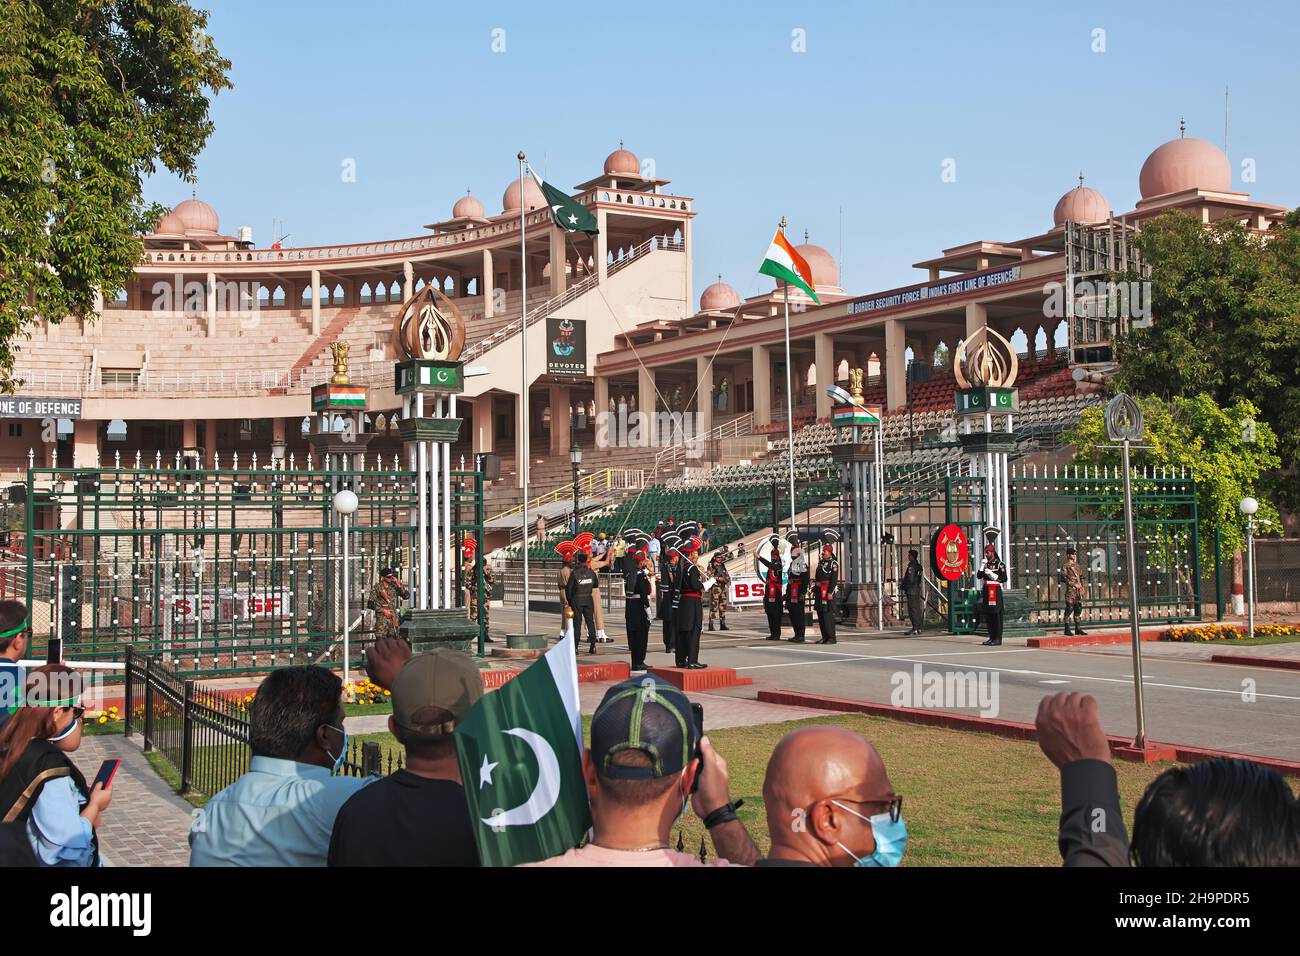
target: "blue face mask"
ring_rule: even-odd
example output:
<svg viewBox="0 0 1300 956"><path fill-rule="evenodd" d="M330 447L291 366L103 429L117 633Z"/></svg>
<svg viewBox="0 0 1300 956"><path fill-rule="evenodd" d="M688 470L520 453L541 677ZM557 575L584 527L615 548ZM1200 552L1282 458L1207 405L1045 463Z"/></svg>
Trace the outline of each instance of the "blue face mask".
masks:
<svg viewBox="0 0 1300 956"><path fill-rule="evenodd" d="M898 821L892 821L889 811L868 817L832 799L834 805L869 823L871 827L875 846L873 853L866 857L859 857L841 843L836 844L852 857L857 867L893 867L899 865L903 857L908 839L907 827L900 814Z"/></svg>
<svg viewBox="0 0 1300 956"><path fill-rule="evenodd" d="M347 731L343 728L334 727L333 725L325 725L330 728L339 731L342 735L343 739L339 755L333 758L332 774L338 775L342 768L347 751L349 738ZM331 756L328 750L326 750L326 754Z"/></svg>

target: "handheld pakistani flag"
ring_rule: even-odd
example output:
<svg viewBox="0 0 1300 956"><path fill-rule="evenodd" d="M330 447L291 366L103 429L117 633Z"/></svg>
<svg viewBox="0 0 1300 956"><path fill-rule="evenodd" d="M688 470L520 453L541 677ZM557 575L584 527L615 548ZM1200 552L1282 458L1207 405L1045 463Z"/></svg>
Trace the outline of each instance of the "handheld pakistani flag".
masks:
<svg viewBox="0 0 1300 956"><path fill-rule="evenodd" d="M803 290L815 303L820 304L820 300L813 289L811 268L807 262L789 243L782 230L778 229L757 272L787 283Z"/></svg>
<svg viewBox="0 0 1300 956"><path fill-rule="evenodd" d="M582 726L579 706L574 641L571 635L495 692L481 698L454 731L458 759L482 865L509 866L556 856L578 845L591 824L589 802L581 764Z"/></svg>
<svg viewBox="0 0 1300 956"><path fill-rule="evenodd" d="M597 235L599 231L596 219L588 208L561 190L542 180L529 165L528 170L541 190L551 211L555 224L568 232L583 232L589 235Z"/></svg>

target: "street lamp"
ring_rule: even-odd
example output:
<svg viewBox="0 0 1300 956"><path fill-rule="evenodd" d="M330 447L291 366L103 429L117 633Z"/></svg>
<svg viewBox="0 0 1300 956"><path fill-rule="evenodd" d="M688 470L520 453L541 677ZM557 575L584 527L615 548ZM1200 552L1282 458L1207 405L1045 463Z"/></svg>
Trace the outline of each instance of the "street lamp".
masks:
<svg viewBox="0 0 1300 956"><path fill-rule="evenodd" d="M1255 528L1255 515L1258 510L1258 502L1254 497L1248 496L1240 500L1239 509L1242 515L1246 517L1247 525L1247 601L1249 638L1254 640L1255 600L1254 559L1254 548L1253 535Z"/></svg>
<svg viewBox="0 0 1300 956"><path fill-rule="evenodd" d="M579 498L579 484L580 468L583 456L581 448L574 442L571 446L570 455L573 477L573 531L576 536L578 528Z"/></svg>
<svg viewBox="0 0 1300 956"><path fill-rule="evenodd" d="M343 639L343 678L345 687L349 680L349 640L350 636L349 583L349 528L351 515L356 512L359 502L356 494L348 489L342 489L335 494L332 501L334 510L340 515L342 524L342 541Z"/></svg>

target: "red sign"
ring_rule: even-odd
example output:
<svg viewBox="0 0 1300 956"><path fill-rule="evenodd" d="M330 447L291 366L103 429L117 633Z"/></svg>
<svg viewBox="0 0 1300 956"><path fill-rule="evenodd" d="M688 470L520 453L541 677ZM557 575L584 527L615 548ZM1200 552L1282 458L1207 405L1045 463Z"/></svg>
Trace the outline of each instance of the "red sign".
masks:
<svg viewBox="0 0 1300 956"><path fill-rule="evenodd" d="M932 539L931 550L932 566L936 574L951 582L960 579L966 571L969 559L969 543L966 533L956 524L948 524L937 531Z"/></svg>

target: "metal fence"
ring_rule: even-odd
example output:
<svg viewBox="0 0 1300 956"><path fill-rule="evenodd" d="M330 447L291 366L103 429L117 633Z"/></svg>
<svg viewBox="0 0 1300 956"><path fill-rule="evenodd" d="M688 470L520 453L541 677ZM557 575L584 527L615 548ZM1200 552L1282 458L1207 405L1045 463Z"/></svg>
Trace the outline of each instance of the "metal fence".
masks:
<svg viewBox="0 0 1300 956"><path fill-rule="evenodd" d="M125 655L125 735L141 734L146 752L155 751L178 773L180 793L215 794L238 779L248 768L251 757L250 726L251 705L242 694L219 690L179 675L154 655L134 653L128 645ZM404 754L398 750L383 752L377 742L351 739L340 774L352 776L386 775L404 767Z"/></svg>
<svg viewBox="0 0 1300 956"><path fill-rule="evenodd" d="M1300 602L1300 538L1257 538L1255 542L1256 582L1256 596L1259 603L1286 602Z"/></svg>

